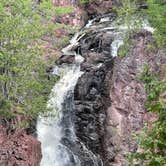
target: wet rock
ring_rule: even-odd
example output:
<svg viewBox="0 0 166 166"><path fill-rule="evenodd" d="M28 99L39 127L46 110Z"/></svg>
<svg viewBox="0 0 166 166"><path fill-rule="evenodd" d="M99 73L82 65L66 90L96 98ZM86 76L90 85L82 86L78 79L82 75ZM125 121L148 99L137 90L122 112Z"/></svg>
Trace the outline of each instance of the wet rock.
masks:
<svg viewBox="0 0 166 166"><path fill-rule="evenodd" d="M81 65L81 70L85 72L79 79L75 88L74 96L75 106L75 124L76 134L80 141L84 143L88 149L92 151L94 154L102 156L104 159L104 147L103 142L104 130L104 123L106 115L105 110L110 106L109 87L108 82L109 82L108 78L110 78L112 74L113 62L113 58L107 53L102 51L108 49L105 47L109 46L110 51L110 45L111 39L108 35L108 38L105 37L105 33L100 33L97 35L93 36L93 32L91 36L88 35L81 39L80 43L82 56L86 59L84 61Z"/></svg>
<svg viewBox="0 0 166 166"><path fill-rule="evenodd" d="M75 62L75 56L73 55L62 55L57 61L56 63L59 65L63 64L64 63L70 64Z"/></svg>

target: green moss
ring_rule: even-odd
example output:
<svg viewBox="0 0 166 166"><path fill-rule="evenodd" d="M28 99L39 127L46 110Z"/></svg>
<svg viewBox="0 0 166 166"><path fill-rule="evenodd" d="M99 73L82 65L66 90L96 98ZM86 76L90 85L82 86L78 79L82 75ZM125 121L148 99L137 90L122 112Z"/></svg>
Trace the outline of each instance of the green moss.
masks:
<svg viewBox="0 0 166 166"><path fill-rule="evenodd" d="M84 4L85 3L89 3L89 0L79 0L79 2Z"/></svg>

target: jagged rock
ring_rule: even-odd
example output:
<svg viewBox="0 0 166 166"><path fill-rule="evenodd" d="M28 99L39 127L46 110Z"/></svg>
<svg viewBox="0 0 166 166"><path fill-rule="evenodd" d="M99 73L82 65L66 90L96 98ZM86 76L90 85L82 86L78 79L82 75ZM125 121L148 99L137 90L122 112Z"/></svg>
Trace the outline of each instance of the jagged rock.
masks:
<svg viewBox="0 0 166 166"><path fill-rule="evenodd" d="M164 58L158 55L154 52L150 52L145 48L148 43L153 41L150 33L144 31L134 35L132 41L132 47L130 51L130 55L122 59L117 57L114 64L113 75L111 83L110 97L112 102L111 106L107 110L105 144L107 150L108 166L127 166L125 155L130 152L136 152L138 147L137 143L132 139L132 134L139 134L143 127L145 123L150 123L150 121L156 117L154 114L148 115L145 108L146 95L145 90L143 83L139 81L138 77L142 70L145 63L149 64L156 73L159 69L158 64L163 64Z"/></svg>
<svg viewBox="0 0 166 166"><path fill-rule="evenodd" d="M91 3L80 4L84 9L87 13L88 16L91 17L106 14L104 13L108 13L112 11L113 6L120 4L120 1L118 0L97 0L93 1L89 2Z"/></svg>
<svg viewBox="0 0 166 166"><path fill-rule="evenodd" d="M75 56L73 55L62 55L57 61L56 63L59 65L60 65L64 63L70 64L74 62L75 60Z"/></svg>
<svg viewBox="0 0 166 166"><path fill-rule="evenodd" d="M113 63L113 58L107 52L106 54L101 50L106 50L108 45L110 51L110 43L111 39L109 36L105 37L105 33L100 33L94 36L92 32L92 36L86 35L80 42L82 56L86 59L84 61L81 65L81 70L85 72L78 81L75 90L74 94L75 108L75 124L76 134L80 141L84 143L94 154L98 155L98 154L104 158L105 153L104 152L103 138L104 134L104 123L106 115L105 116L105 111L110 105L109 86L107 86L108 78L110 78L112 73Z"/></svg>
<svg viewBox="0 0 166 166"><path fill-rule="evenodd" d="M0 124L0 165L3 166L39 166L42 155L41 152L40 142L31 136L26 134L25 130L21 129L16 129L11 132L12 131L8 131L8 127L3 124Z"/></svg>
<svg viewBox="0 0 166 166"><path fill-rule="evenodd" d="M89 3L80 3L80 0L74 0L76 1L68 0L54 0L52 1L55 6L72 6L74 10L71 13L62 15L63 16L55 16L55 17L54 21L60 23L68 24L80 27L84 26L88 19L98 16L99 16L112 12L113 7L120 4L120 1L118 0L98 0L92 1Z"/></svg>

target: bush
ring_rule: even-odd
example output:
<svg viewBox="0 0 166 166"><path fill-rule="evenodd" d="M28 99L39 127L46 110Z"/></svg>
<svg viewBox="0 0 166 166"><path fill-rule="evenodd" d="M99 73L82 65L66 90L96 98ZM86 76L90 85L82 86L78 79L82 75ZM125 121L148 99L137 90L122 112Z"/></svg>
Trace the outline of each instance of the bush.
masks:
<svg viewBox="0 0 166 166"><path fill-rule="evenodd" d="M57 12L52 5L50 1L43 0L39 5L30 0L1 0L0 7L0 74L0 111L1 117L10 118L20 113L27 116L32 119L38 116L38 114L44 112L46 109L46 105L47 99L51 89L57 78L52 76L50 80L48 73L46 73L46 69L49 65L50 62L44 57L41 47L42 43L42 38L47 35L51 35L54 31L58 24L54 24L49 20ZM58 10L58 14L64 13L64 9L61 13L59 8Z"/></svg>
<svg viewBox="0 0 166 166"><path fill-rule="evenodd" d="M147 16L148 14L148 19L153 27L156 29L155 34L156 35L154 35L157 42L159 46L165 46L166 44L166 9L165 11L166 7L166 1L164 0L147 0L148 11L147 9L146 12Z"/></svg>
<svg viewBox="0 0 166 166"><path fill-rule="evenodd" d="M145 129L139 137L137 137L137 141L139 145L139 148L143 150L141 152L133 153L128 156L129 160L131 166L137 166L141 165L146 166L165 166L166 164L166 151L165 153L166 147L166 129L165 131L166 125L166 101L161 99L161 94L166 91L166 83L158 78L157 75L154 74L150 72L150 67L147 65L145 65L144 70L142 74L140 79L145 83L145 87L147 95L146 107L148 111L150 111L155 112L158 117L153 123L153 128L150 129L146 128Z"/></svg>

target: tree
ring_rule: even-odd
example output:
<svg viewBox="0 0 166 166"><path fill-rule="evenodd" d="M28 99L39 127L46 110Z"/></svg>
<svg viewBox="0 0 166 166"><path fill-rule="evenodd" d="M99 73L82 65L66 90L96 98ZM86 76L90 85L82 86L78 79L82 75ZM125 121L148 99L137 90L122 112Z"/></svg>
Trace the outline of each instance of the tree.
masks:
<svg viewBox="0 0 166 166"><path fill-rule="evenodd" d="M39 3L35 3L34 1L30 0L1 0L0 5L0 113L2 117L9 118L13 117L19 113L23 114L27 116L31 119L37 116L41 112L46 111L46 104L47 100L50 90L56 79L57 78L52 77L48 80L48 75L46 72L46 68L48 65L48 61L45 59L41 50L41 45L43 44L42 37L46 36L51 35L56 27L60 25L54 24L49 20L57 13L56 8L54 8L50 1L43 0ZM63 9L63 11L67 11Z"/></svg>

